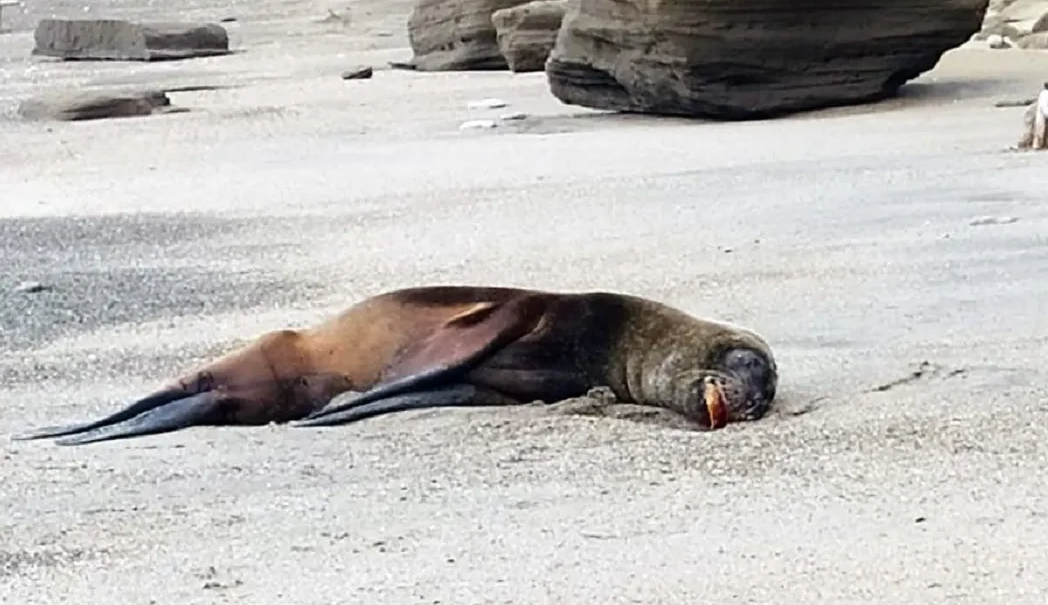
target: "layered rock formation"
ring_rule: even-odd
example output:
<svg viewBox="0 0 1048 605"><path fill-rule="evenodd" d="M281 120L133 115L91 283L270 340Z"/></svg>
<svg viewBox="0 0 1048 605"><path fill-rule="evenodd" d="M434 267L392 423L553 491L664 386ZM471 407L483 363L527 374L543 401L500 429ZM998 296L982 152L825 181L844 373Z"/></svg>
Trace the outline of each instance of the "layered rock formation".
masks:
<svg viewBox="0 0 1048 605"><path fill-rule="evenodd" d="M495 11L523 4L526 0L418 0L408 20L408 35L413 54L410 66L419 71L506 70L508 66L498 47L496 30L492 22L492 15Z"/></svg>
<svg viewBox="0 0 1048 605"><path fill-rule="evenodd" d="M998 48L1018 47L1023 48L1045 48L1048 43L1048 12L1048 0L991 0L980 32L975 35L974 39L1002 39L1002 43L991 46Z"/></svg>
<svg viewBox="0 0 1048 605"><path fill-rule="evenodd" d="M966 42L981 26L989 0L876 0L862 4L807 0L708 0L701 2L662 0L581 0L578 10L567 14L545 69L552 92L560 101L589 108L723 119L755 119L832 106L870 102L894 95L904 83L934 67L943 53Z"/></svg>
<svg viewBox="0 0 1048 605"><path fill-rule="evenodd" d="M511 71L516 72L529 72L542 71L553 47L567 8L567 0L534 0L522 5L496 11L492 16L492 22L496 29L498 46Z"/></svg>
<svg viewBox="0 0 1048 605"><path fill-rule="evenodd" d="M230 53L228 35L224 28L216 24L182 23L139 23L107 19L45 19L40 21L34 33L35 46L31 54L74 60L129 60L152 61L223 55Z"/></svg>

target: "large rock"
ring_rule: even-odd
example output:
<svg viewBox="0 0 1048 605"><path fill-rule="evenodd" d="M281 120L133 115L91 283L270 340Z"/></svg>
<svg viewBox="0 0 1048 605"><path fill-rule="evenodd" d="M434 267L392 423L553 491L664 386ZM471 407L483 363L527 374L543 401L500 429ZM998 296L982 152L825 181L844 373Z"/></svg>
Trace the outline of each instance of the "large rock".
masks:
<svg viewBox="0 0 1048 605"><path fill-rule="evenodd" d="M1044 12L1038 20L1031 25L1031 33L1048 32L1048 2L1046 2Z"/></svg>
<svg viewBox="0 0 1048 605"><path fill-rule="evenodd" d="M69 60L134 60L145 61L168 60L230 54L228 35L225 29L218 24L178 23L135 23L121 20L93 19L73 20L45 19L40 21L34 33L35 42L34 55L57 57Z"/></svg>
<svg viewBox="0 0 1048 605"><path fill-rule="evenodd" d="M492 14L498 10L522 4L528 0L418 0L407 22L409 41L414 55L411 64L415 70L426 71L506 70L508 66L498 47L496 30L492 22Z"/></svg>
<svg viewBox="0 0 1048 605"><path fill-rule="evenodd" d="M988 0L872 0L866 3L854 2L779 0L581 0L579 10L568 12L546 67L551 93L563 102L590 108L724 119L754 119L832 106L870 102L891 96L906 82L935 66L943 53L966 42L981 26Z"/></svg>
<svg viewBox="0 0 1048 605"><path fill-rule="evenodd" d="M543 70L547 59L553 47L567 9L567 0L534 0L525 4L510 8L498 10L492 14L492 22L496 29L498 47L512 72L534 72Z"/></svg>
<svg viewBox="0 0 1048 605"><path fill-rule="evenodd" d="M1028 50L1043 50L1048 49L1048 32L1035 32L1019 37L1014 45L1018 48Z"/></svg>
<svg viewBox="0 0 1048 605"><path fill-rule="evenodd" d="M170 100L164 91L150 90L127 91L105 90L94 91L65 91L42 94L25 100L19 105L18 114L25 119L37 121L49 120L62 121L70 121L145 116L155 113L179 111L170 107Z"/></svg>
<svg viewBox="0 0 1048 605"><path fill-rule="evenodd" d="M973 38L978 39L986 39L993 35L999 35L1006 38L1017 39L1023 36L1048 29L1048 0L990 0L981 30Z"/></svg>

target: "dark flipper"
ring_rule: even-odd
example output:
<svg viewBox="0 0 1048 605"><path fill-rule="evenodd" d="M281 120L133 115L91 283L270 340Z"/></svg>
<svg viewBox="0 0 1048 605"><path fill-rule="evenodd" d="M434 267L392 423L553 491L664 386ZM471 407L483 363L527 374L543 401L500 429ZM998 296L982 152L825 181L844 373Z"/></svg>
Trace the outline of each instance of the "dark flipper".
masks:
<svg viewBox="0 0 1048 605"><path fill-rule="evenodd" d="M469 384L460 383L390 396L376 400L370 398L361 402L366 397L358 395L346 402L337 406L339 411L315 418L294 422L294 426L331 426L344 424L389 413L411 410L446 407L493 406L520 404L520 402L498 394Z"/></svg>
<svg viewBox="0 0 1048 605"><path fill-rule="evenodd" d="M101 427L55 441L59 445L81 445L96 442L169 432L185 428L205 421L215 410L221 396L218 391L209 391L171 402L153 409L127 420Z"/></svg>
<svg viewBox="0 0 1048 605"><path fill-rule="evenodd" d="M13 440L31 440L52 437L57 437L90 431L96 429L128 420L134 417L187 396L189 393L175 389L165 389L145 397L133 403L127 407L99 420L75 425L49 427L25 434L12 437Z"/></svg>
<svg viewBox="0 0 1048 605"><path fill-rule="evenodd" d="M307 421L325 417L372 401L376 401L404 393L431 390L440 384L451 384L489 355L526 334L535 327L543 311L542 301L535 298L520 298L503 303L486 303L452 318L433 334L405 349L386 370L387 381L355 397L348 403L329 405L294 423L301 426Z"/></svg>

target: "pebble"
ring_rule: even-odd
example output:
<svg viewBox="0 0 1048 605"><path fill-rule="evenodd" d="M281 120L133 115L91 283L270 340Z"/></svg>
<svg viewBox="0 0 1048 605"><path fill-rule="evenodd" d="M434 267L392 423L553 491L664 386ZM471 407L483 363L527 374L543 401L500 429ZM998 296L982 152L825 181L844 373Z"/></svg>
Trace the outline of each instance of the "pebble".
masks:
<svg viewBox="0 0 1048 605"><path fill-rule="evenodd" d="M14 288L13 291L19 293L36 293L51 290L53 288L39 282L27 281L21 283Z"/></svg>
<svg viewBox="0 0 1048 605"><path fill-rule="evenodd" d="M1036 97L1029 97L1027 98L1002 100L995 102L994 106L999 108L1016 107L1025 107L1036 102Z"/></svg>
<svg viewBox="0 0 1048 605"><path fill-rule="evenodd" d="M373 75L373 68L369 66L359 66L343 72L341 76L343 80L362 79L370 79Z"/></svg>

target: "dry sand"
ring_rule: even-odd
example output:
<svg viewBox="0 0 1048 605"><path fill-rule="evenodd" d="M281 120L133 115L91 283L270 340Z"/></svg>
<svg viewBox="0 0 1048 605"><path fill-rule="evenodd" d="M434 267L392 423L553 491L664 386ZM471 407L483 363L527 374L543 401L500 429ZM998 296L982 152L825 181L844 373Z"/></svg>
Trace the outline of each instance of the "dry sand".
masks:
<svg viewBox="0 0 1048 605"><path fill-rule="evenodd" d="M159 65L30 62L31 25L44 14L81 14L79 5L31 4L17 32L0 37L0 264L1 430L5 434L106 413L173 374L266 329L310 323L370 293L409 284L459 282L631 291L755 328L774 344L783 371L779 409L763 421L703 435L614 419L562 416L534 408L401 414L336 429L214 428L78 448L0 441L0 603L205 603L859 603L1042 604L1048 587L1047 374L1048 316L1036 309L1048 293L1048 155L1005 151L1019 136L1022 108L994 109L997 100L1031 95L1048 73L1045 54L958 49L891 103L765 122L720 124L607 116L561 105L548 95L542 74L417 74L379 69L373 80L344 82L337 75L351 65L407 58L406 2L359 1L349 24L319 23L329 5L296 2L191 6L184 17L215 19L230 15L237 56ZM9 119L18 100L56 85L152 82L241 84L237 89L171 95L191 113L77 124L27 125ZM534 117L509 129L460 133L458 123L501 111L468 110L469 100L499 97ZM94 3L90 14L169 19L161 9ZM25 279L55 286L32 295L9 291ZM914 372L924 362L922 377L877 390Z"/></svg>

